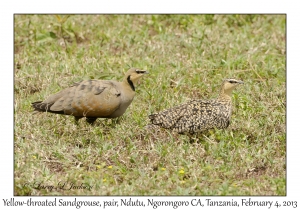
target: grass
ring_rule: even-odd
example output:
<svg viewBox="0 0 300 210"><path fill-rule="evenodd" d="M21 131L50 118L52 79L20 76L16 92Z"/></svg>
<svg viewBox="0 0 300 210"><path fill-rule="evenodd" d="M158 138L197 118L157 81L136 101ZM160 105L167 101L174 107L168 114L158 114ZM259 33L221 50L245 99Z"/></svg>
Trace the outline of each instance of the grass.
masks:
<svg viewBox="0 0 300 210"><path fill-rule="evenodd" d="M286 17L282 15L73 15L69 16L41 15L15 15L15 53L14 116L15 120L14 157L14 195L286 195L286 53L285 38ZM93 127L82 120L76 126L73 117L45 113L33 115L31 103L40 100L82 79L106 79L121 80L124 74L131 66L149 70L150 74L145 76L137 88L135 99L118 123L107 119L98 119ZM198 142L190 143L188 136L173 134L165 130L153 133L143 128L149 123L147 115L180 104L192 98L208 99L216 97L223 78L232 78L243 79L245 83L233 92L234 109L231 123L227 130L215 130ZM82 189L69 189L72 185L81 186Z"/></svg>

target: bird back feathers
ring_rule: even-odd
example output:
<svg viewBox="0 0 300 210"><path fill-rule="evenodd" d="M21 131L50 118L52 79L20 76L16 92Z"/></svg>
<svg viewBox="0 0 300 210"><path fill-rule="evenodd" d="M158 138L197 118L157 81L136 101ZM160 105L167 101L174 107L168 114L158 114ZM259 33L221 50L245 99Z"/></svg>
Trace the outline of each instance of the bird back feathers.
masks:
<svg viewBox="0 0 300 210"><path fill-rule="evenodd" d="M191 100L191 101L176 107L154 114L150 115L149 118L152 124L158 125L164 128L172 130L179 133L192 133L199 132L216 127L217 128L224 128L228 127L230 119L231 110L231 102L223 103L216 100L204 101L206 100Z"/></svg>

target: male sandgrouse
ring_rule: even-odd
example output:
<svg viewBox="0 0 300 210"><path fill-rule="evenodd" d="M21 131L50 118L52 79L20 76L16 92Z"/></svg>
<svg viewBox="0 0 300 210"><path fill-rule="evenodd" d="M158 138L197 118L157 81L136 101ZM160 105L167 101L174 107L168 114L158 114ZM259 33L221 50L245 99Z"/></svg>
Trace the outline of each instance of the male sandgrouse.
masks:
<svg viewBox="0 0 300 210"><path fill-rule="evenodd" d="M135 95L135 86L138 81L143 75L148 73L146 70L131 69L126 73L122 82L102 80L88 80L79 82L53 95L51 95L45 100L32 103L34 110L40 112L47 112L74 116L76 121L85 116L88 123L93 123L98 118L115 118L123 115L126 110L133 100Z"/></svg>
<svg viewBox="0 0 300 210"><path fill-rule="evenodd" d="M149 116L152 124L174 131L181 134L192 134L202 132L209 129L216 128L221 129L226 128L229 126L232 109L231 94L233 89L238 85L243 83L242 81L234 79L225 79L222 84L219 94L218 98L213 100L192 100L180 105Z"/></svg>

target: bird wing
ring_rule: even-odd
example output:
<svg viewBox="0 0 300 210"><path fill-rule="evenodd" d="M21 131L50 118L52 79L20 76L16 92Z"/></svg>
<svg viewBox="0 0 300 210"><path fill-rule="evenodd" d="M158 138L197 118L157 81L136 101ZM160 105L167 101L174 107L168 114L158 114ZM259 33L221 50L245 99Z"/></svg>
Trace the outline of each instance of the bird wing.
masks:
<svg viewBox="0 0 300 210"><path fill-rule="evenodd" d="M35 111L44 112L46 111L60 114L64 114L64 111L62 107L60 106L59 106L64 99L66 95L68 95L69 92L72 92L72 87L69 87L55 94L49 96L46 100L42 101L37 101L32 103L33 108L34 106ZM55 105L55 106L52 105L56 104Z"/></svg>
<svg viewBox="0 0 300 210"><path fill-rule="evenodd" d="M97 117L105 117L110 115L120 106L121 102L121 91L118 87L117 82L111 81L92 80L89 80L76 83L72 86L62 91L63 93L59 95L61 96L50 108L51 111L58 111L63 110L65 114L68 114L76 116Z"/></svg>
<svg viewBox="0 0 300 210"><path fill-rule="evenodd" d="M149 114L149 119L150 119L152 124L158 125L164 128L165 128L169 129L174 127L179 120L184 116L185 116L188 106L189 102L177 106L169 109L167 109L161 112L150 115Z"/></svg>
<svg viewBox="0 0 300 210"><path fill-rule="evenodd" d="M190 133L199 132L216 127L219 128L228 126L228 119L223 113L227 113L224 105L213 100L208 101L204 100L192 100L173 108L168 109L159 113L148 116L153 124L158 125L164 128L171 129L179 133L183 133L188 132Z"/></svg>
<svg viewBox="0 0 300 210"><path fill-rule="evenodd" d="M205 130L214 128L214 127L218 128L222 128L227 127L229 122L224 113L227 113L225 105L217 102L213 100L209 101L201 100L196 100L189 104L186 112L174 125L173 130L179 133L183 133L187 132L190 133L201 132Z"/></svg>

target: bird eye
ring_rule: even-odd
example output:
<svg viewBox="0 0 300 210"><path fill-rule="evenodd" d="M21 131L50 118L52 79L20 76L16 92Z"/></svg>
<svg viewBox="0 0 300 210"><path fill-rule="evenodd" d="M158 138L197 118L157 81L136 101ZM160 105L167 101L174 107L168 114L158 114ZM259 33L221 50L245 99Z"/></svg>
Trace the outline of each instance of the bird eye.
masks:
<svg viewBox="0 0 300 210"><path fill-rule="evenodd" d="M138 74L142 74L146 71L137 70L136 69L136 73Z"/></svg>

